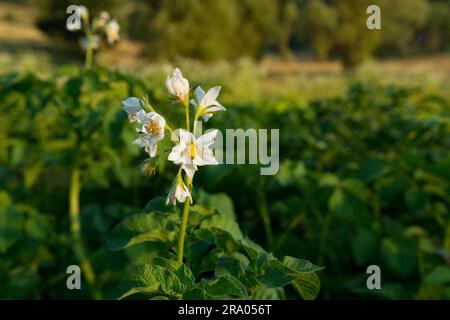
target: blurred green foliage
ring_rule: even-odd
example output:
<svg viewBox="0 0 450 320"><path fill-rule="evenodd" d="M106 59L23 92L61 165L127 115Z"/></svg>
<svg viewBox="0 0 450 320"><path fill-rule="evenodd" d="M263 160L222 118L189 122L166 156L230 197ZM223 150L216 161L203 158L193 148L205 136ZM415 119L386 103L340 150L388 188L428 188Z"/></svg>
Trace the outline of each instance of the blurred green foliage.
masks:
<svg viewBox="0 0 450 320"><path fill-rule="evenodd" d="M274 176L260 176L258 166L226 165L206 168L198 174L199 184L206 189L193 196L203 205L210 206L211 194L226 193L221 198L236 217L243 232L280 258L284 256L302 257L326 268L318 274L323 284L319 298L450 298L450 106L448 100L415 87L402 87L361 81L353 83L345 96L318 100L306 104L293 100L279 100L256 103L226 103L228 111L214 120L218 128L280 128L280 172ZM73 253L68 206L70 172L76 164L81 170L81 207L82 241L96 276L94 285L104 298L111 298L125 268L155 248L144 245L128 247L121 251L110 251L107 235L119 221L144 209L147 200L169 189L173 168L159 164L159 174L146 179L139 174L139 166L143 158L137 147L130 144L134 133L119 102L129 96L146 94L170 115L171 122L176 122L183 111L156 92L149 90L149 84L127 74L102 68L86 71L64 66L46 78L27 73L10 73L0 77L0 280L0 297L5 298L88 298L92 294L85 288L81 292L66 290L66 266L79 263ZM367 267L370 263L380 265L382 272L382 291L369 291L365 285ZM191 268L195 275L202 268L194 264ZM296 297L295 293L285 290L286 297ZM207 235L212 241L221 235Z"/></svg>

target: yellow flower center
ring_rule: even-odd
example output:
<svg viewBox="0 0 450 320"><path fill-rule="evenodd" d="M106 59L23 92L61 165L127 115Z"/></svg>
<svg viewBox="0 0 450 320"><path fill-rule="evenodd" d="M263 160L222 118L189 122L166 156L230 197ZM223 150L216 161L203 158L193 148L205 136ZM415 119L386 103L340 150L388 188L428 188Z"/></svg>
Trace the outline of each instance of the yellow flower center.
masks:
<svg viewBox="0 0 450 320"><path fill-rule="evenodd" d="M147 129L150 133L150 134L154 136L159 134L160 132L160 128L157 122L155 121L150 121L150 122L147 127Z"/></svg>
<svg viewBox="0 0 450 320"><path fill-rule="evenodd" d="M118 32L116 31L109 31L108 33L108 37L114 39L118 37Z"/></svg>
<svg viewBox="0 0 450 320"><path fill-rule="evenodd" d="M192 160L197 156L197 152L198 152L196 145L193 143L192 143L188 146L187 151L188 155L191 159Z"/></svg>

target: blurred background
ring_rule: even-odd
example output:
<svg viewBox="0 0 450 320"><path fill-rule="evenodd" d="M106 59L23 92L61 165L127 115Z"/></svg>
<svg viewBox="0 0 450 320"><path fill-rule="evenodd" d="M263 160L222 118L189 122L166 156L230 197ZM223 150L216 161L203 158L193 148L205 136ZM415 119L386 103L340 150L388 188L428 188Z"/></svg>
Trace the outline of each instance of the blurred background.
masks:
<svg viewBox="0 0 450 320"><path fill-rule="evenodd" d="M176 123L178 110L169 102L163 81L176 65L193 84L223 86L220 101L229 111L216 116L208 125L220 128L280 128L280 172L274 176L260 176L258 166L227 165L204 169L199 175L199 201L209 194L221 193L220 199L231 205L244 232L275 255L301 257L327 268L319 274L323 285L319 299L450 299L450 0L141 0L125 1L5 0L0 2L0 196L0 298L60 299L100 297L109 298L127 264L145 251L145 247L115 253L105 248L104 235L123 217L141 211L149 199L167 192L175 168L160 162L157 176L143 177L139 170L145 155L130 143L134 133L119 102L131 95L147 94L154 105L171 112ZM121 41L113 46L101 45L95 54L97 69L79 75L85 56L79 45L80 33L65 30L69 4L84 4L94 16L106 9L120 24ZM72 248L68 210L69 189L74 162L81 169L80 212L83 244L93 272L92 286L96 288L96 296L88 290L66 290L66 266L77 263ZM382 269L382 291L366 289L366 268L373 263ZM367 7L373 3L381 7L381 30L366 29Z"/></svg>

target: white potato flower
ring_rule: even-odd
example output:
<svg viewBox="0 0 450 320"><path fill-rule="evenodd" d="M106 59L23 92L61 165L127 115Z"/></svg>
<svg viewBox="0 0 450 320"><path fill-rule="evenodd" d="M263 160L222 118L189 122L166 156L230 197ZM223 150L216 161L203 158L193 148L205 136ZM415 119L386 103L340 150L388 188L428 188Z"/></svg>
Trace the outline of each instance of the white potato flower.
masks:
<svg viewBox="0 0 450 320"><path fill-rule="evenodd" d="M93 26L92 28L94 32L96 32L104 30L106 34L106 29L108 22L112 21L111 20L111 18L108 12L106 11L102 11L99 15L99 16L94 19L93 18L92 25Z"/></svg>
<svg viewBox="0 0 450 320"><path fill-rule="evenodd" d="M186 198L190 198L189 199L192 204L192 197L180 174L178 174L173 183L168 193L167 199L166 200L166 204L172 203L170 204L175 205L176 205L177 201L183 204L186 200Z"/></svg>
<svg viewBox="0 0 450 320"><path fill-rule="evenodd" d="M101 13L100 11L99 18L100 20L106 23L107 22L111 19L110 14L106 11L102 11Z"/></svg>
<svg viewBox="0 0 450 320"><path fill-rule="evenodd" d="M120 26L116 20L114 19L107 23L105 30L106 32L107 41L109 44L113 44L117 42L120 38L119 32L120 30Z"/></svg>
<svg viewBox="0 0 450 320"><path fill-rule="evenodd" d="M135 97L130 97L125 100L122 101L123 108L124 110L128 115L129 121L133 122L137 121L137 113L142 110L142 106L144 103L144 101Z"/></svg>
<svg viewBox="0 0 450 320"><path fill-rule="evenodd" d="M209 147L213 144L218 131L217 129L212 130L197 138L195 138L193 134L183 129L179 129L174 132L174 136L178 140L178 144L173 147L167 159L178 165L181 165L186 174L192 179L197 168L197 166L210 165L217 165L218 161L214 156L212 151Z"/></svg>
<svg viewBox="0 0 450 320"><path fill-rule="evenodd" d="M189 96L189 83L187 79L182 77L183 76L179 68L175 68L173 72L172 77L168 76L167 75L166 81L166 85L167 89L172 97L178 100L183 101L187 101L187 100Z"/></svg>
<svg viewBox="0 0 450 320"><path fill-rule="evenodd" d="M195 99L191 99L190 103L197 109L197 114L203 118L206 122L215 112L222 111L226 111L226 108L221 105L217 100L217 98L220 92L221 88L222 87L218 86L211 88L206 93L199 85L195 91L196 101Z"/></svg>
<svg viewBox="0 0 450 320"><path fill-rule="evenodd" d="M89 16L89 12L88 10L85 6L81 5L78 6L79 11L78 12L81 18L86 21L86 19L87 21Z"/></svg>
<svg viewBox="0 0 450 320"><path fill-rule="evenodd" d="M142 128L139 131L139 136L133 143L141 147L145 148L146 152L152 157L156 156L157 146L158 142L164 138L164 131L166 123L165 119L162 116L155 112L150 112L148 113L143 110L137 112L136 116L138 123L142 124Z"/></svg>
<svg viewBox="0 0 450 320"><path fill-rule="evenodd" d="M139 137L133 141L133 144L145 149L145 151L151 156L149 157L154 157L156 154L157 148L157 144L153 143L152 142L149 135L145 134L139 134Z"/></svg>

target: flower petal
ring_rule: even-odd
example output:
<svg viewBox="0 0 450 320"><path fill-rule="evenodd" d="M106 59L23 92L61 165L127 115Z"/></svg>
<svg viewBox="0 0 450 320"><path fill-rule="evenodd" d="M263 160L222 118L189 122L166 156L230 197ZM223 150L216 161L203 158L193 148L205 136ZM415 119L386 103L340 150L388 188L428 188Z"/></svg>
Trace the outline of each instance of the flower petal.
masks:
<svg viewBox="0 0 450 320"><path fill-rule="evenodd" d="M193 177L195 173L196 170L197 172L197 166L194 164L182 164L182 167L184 171L185 171L189 178L193 179Z"/></svg>
<svg viewBox="0 0 450 320"><path fill-rule="evenodd" d="M209 130L204 134L196 139L196 144L198 144L201 148L205 148L208 147L213 144L218 133L218 130L216 129L212 129L214 130Z"/></svg>
<svg viewBox="0 0 450 320"><path fill-rule="evenodd" d="M203 148L202 157L203 165L217 165L219 164L213 153L211 149L207 148L205 148L204 150Z"/></svg>
<svg viewBox="0 0 450 320"><path fill-rule="evenodd" d="M185 149L185 147L181 145L178 144L173 147L169 155L168 156L168 160L173 162L178 165L182 163L183 159L183 153Z"/></svg>
<svg viewBox="0 0 450 320"><path fill-rule="evenodd" d="M201 103L203 107L206 107L212 105L217 104L217 102L216 100L220 92L221 88L221 86L215 86L217 87L210 88L206 94L203 98Z"/></svg>
<svg viewBox="0 0 450 320"><path fill-rule="evenodd" d="M136 116L138 123L142 124L143 126L143 132L145 129L145 125L147 125L150 119L149 118L149 114L144 111L145 110L139 110L141 111L137 112Z"/></svg>
<svg viewBox="0 0 450 320"><path fill-rule="evenodd" d="M122 101L122 104L127 107L141 107L141 102L143 102L143 101L135 97L130 97Z"/></svg>
<svg viewBox="0 0 450 320"><path fill-rule="evenodd" d="M197 86L195 90L195 95L197 99L197 101L201 104L203 100L205 95L205 91L199 86Z"/></svg>

